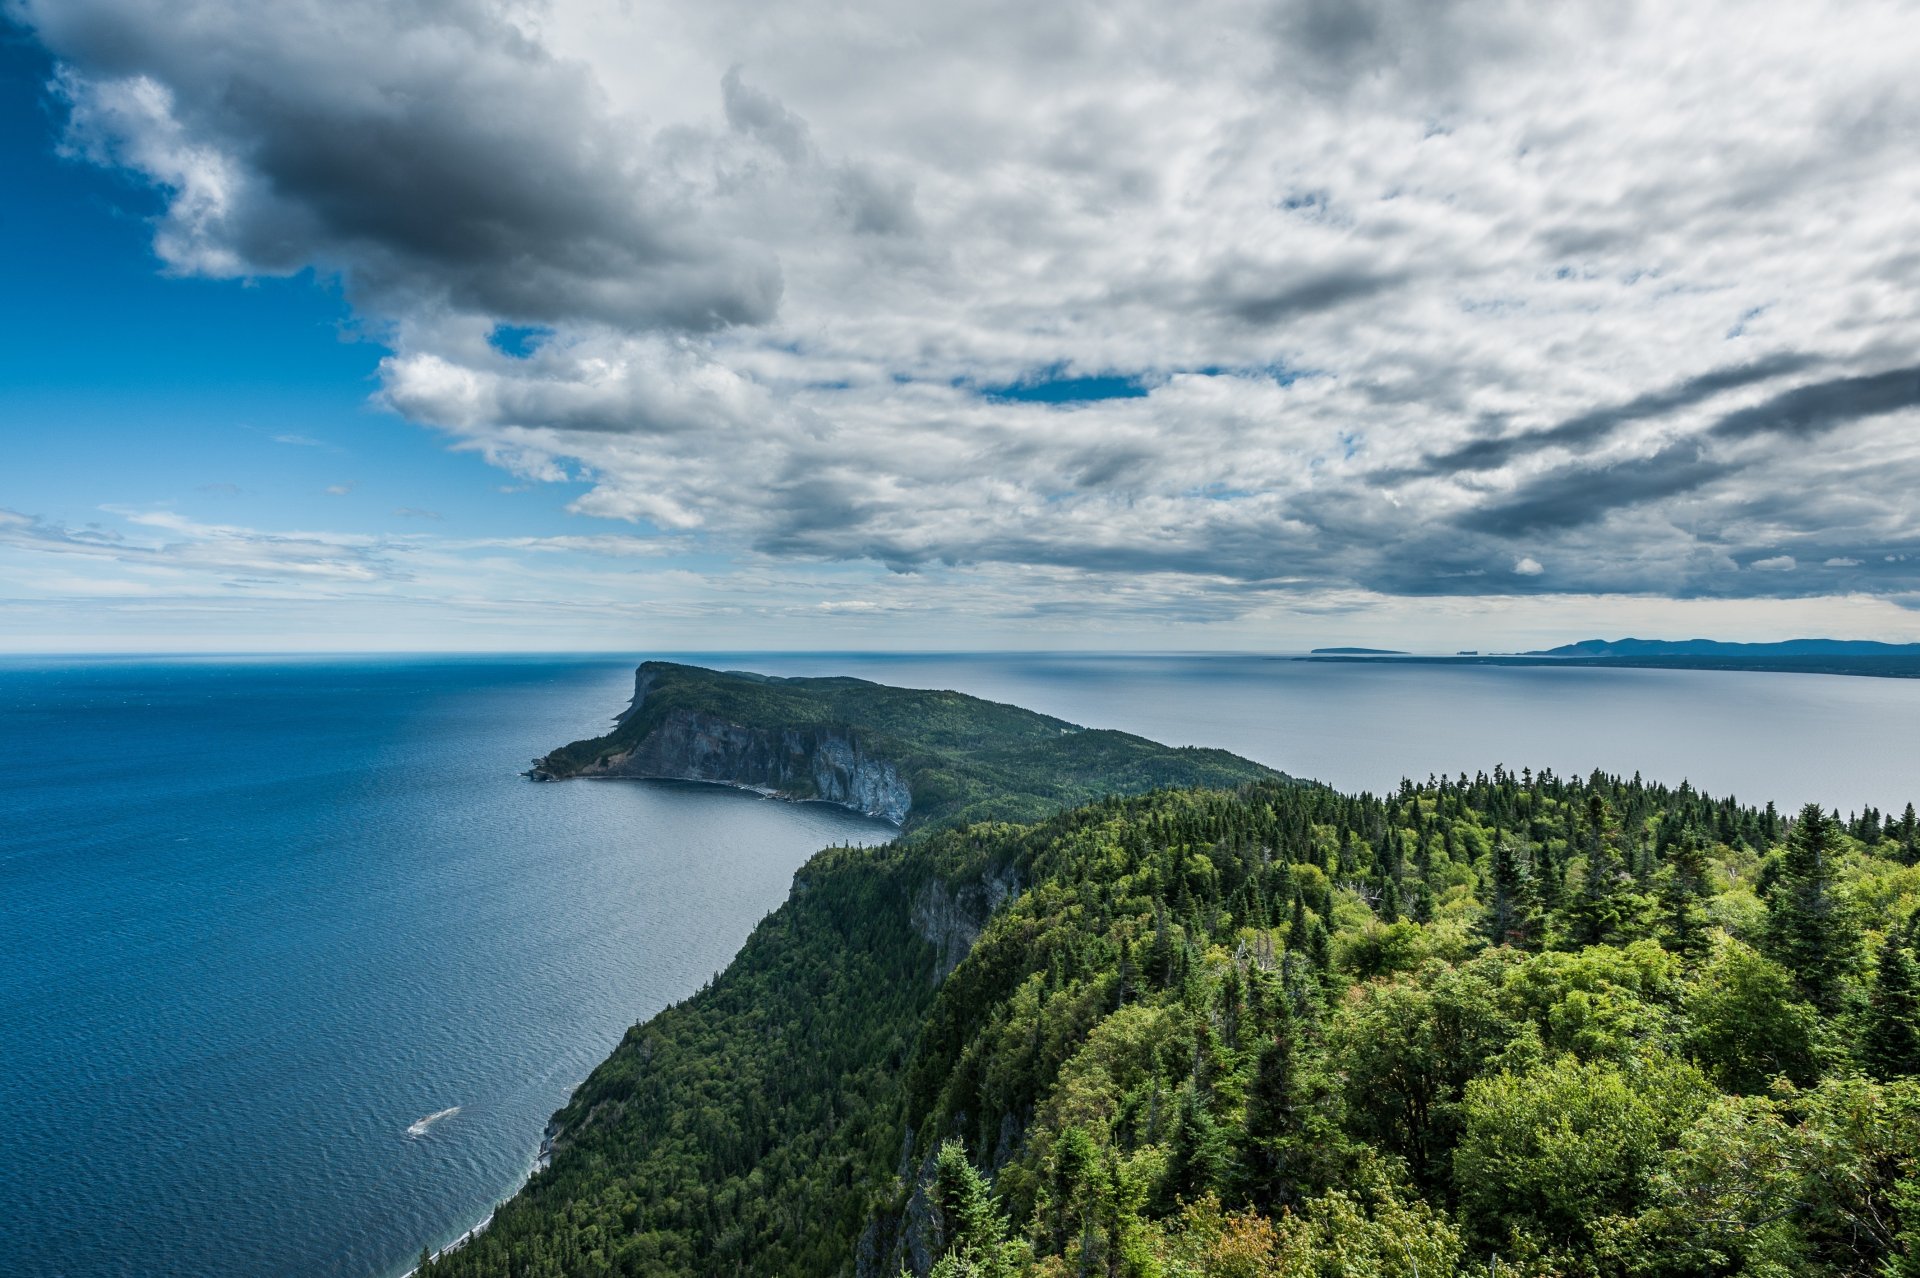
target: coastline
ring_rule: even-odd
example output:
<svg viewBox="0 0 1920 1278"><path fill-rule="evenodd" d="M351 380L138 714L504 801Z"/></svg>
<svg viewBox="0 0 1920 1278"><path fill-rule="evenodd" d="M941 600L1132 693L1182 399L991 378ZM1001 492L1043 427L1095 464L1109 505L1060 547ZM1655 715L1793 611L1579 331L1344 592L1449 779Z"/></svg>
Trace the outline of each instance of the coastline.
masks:
<svg viewBox="0 0 1920 1278"><path fill-rule="evenodd" d="M642 777L582 774L557 779L597 782L658 782L702 786L715 786L748 792L761 798L795 805L816 804L833 807L888 824L897 830L904 829L904 824L883 815L867 812L853 805L836 800L807 796L798 796L764 785L720 779L670 776ZM555 778L538 777L528 770L520 775L540 784L551 783Z"/></svg>
<svg viewBox="0 0 1920 1278"><path fill-rule="evenodd" d="M480 1220L446 1244L428 1253L429 1261L435 1261L464 1247L482 1234L491 1224L501 1208L518 1196L538 1173L546 1169L551 1161L553 1142L558 1133L557 1117L548 1121L535 1156L512 1190L497 1202ZM420 1271L420 1267L414 1263L397 1278L414 1278Z"/></svg>

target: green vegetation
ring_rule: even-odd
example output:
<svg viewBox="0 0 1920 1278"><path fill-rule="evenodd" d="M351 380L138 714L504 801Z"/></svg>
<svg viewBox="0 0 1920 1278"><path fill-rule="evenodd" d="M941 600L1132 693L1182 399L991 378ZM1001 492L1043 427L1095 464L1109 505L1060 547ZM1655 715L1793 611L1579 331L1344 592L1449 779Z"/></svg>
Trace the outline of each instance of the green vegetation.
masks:
<svg viewBox="0 0 1920 1278"><path fill-rule="evenodd" d="M555 1159L473 1244L434 1263L431 1278L746 1274L969 1278L1531 1275L1803 1275L1920 1278L1920 872L1915 815L1778 813L1600 774L1582 781L1499 769L1371 797L1276 781L1106 799L1035 822L932 830L884 848L823 851L714 984L631 1032L563 1110ZM958 966L943 974L944 933L983 927Z"/></svg>
<svg viewBox="0 0 1920 1278"><path fill-rule="evenodd" d="M1111 795L1171 786L1232 786L1277 775L1271 770L1220 750L1169 747L1123 732L1087 729L1032 711L951 692L895 688L852 678L781 678L650 661L639 668L645 695L608 735L556 749L535 766L548 777L568 777L633 748L677 711L693 711L753 730L827 729L847 733L868 752L897 765L913 793L908 828L988 820L1035 821L1068 806Z"/></svg>

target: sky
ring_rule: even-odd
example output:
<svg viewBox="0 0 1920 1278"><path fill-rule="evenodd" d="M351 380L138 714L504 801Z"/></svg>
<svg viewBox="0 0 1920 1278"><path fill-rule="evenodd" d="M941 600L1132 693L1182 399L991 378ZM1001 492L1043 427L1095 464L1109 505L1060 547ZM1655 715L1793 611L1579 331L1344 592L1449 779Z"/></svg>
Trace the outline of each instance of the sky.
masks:
<svg viewBox="0 0 1920 1278"><path fill-rule="evenodd" d="M1520 649L1597 636L1920 639L1920 75L1920 3L1507 4L1500 0L909 1L731 0L0 0L0 651L922 649Z"/></svg>

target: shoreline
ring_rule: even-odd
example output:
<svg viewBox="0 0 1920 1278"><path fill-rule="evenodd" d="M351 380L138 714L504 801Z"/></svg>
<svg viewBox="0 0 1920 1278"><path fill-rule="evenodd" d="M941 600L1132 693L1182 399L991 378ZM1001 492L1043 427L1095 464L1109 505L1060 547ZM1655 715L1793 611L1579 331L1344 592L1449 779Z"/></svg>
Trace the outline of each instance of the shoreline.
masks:
<svg viewBox="0 0 1920 1278"><path fill-rule="evenodd" d="M666 782L680 784L722 787L747 792L768 800L797 805L816 804L831 807L886 824L898 831L904 830L904 822L898 822L879 814L867 812L848 803L815 797L800 796L759 784L714 778L659 776L631 776L600 774L581 774L560 778L535 776L531 770L520 774L538 783L571 780L599 782Z"/></svg>
<svg viewBox="0 0 1920 1278"><path fill-rule="evenodd" d="M452 1240L428 1253L429 1263L460 1250L482 1234L491 1224L500 1210L520 1194L531 1182L533 1178L550 1165L554 1141L559 1131L557 1117L548 1121L534 1159L511 1192L501 1199L477 1222ZM403 1272L398 1278L414 1278L420 1271L419 1265L414 1264Z"/></svg>

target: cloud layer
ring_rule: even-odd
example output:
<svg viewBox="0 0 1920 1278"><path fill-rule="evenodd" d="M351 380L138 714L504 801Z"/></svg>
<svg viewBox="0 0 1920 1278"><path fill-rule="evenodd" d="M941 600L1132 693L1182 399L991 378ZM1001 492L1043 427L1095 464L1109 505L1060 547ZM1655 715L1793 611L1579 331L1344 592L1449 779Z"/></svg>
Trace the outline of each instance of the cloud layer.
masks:
<svg viewBox="0 0 1920 1278"><path fill-rule="evenodd" d="M1086 580L1184 581L1179 598L1229 612L1277 598L1648 593L1680 598L1915 597L1920 557L1920 256L1910 232L1920 186L1920 7L1910 4L1517 5L1396 0L1210 0L1206 3L666 4L330 0L13 0L12 12L58 57L76 152L139 173L166 193L153 243L169 270L216 277L331 272L386 344L380 400L527 481L588 480L576 510L741 555L930 572L955 564L1064 599ZM373 572L365 549L287 547L273 571ZM1055 383L1056 399L994 393Z"/></svg>

